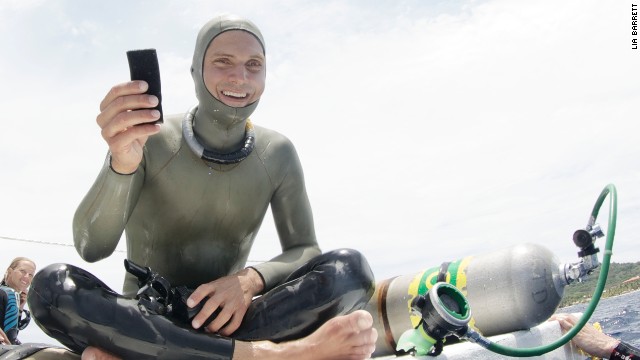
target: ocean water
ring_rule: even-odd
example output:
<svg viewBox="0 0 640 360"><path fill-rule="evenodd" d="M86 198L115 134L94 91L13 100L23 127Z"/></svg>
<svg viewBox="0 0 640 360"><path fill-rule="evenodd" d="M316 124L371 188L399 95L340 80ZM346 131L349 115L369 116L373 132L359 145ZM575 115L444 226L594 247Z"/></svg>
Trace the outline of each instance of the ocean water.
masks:
<svg viewBox="0 0 640 360"><path fill-rule="evenodd" d="M600 300L591 318L591 322L599 322L604 332L616 338L624 341L637 347L640 347L640 308L638 305L640 302L640 290L618 296ZM588 304L579 304L557 310L560 312L571 313L576 312L584 312Z"/></svg>

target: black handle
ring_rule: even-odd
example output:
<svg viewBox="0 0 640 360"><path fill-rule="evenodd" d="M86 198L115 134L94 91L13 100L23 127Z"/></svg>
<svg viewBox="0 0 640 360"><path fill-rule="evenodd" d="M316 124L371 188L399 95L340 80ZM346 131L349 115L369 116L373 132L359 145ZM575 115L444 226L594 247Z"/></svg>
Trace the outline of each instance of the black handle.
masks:
<svg viewBox="0 0 640 360"><path fill-rule="evenodd" d="M163 123L163 115L161 103L162 103L161 88L159 65L156 50L154 49L143 49L139 50L135 50L127 51L127 55L130 71L131 80L143 80L147 82L149 87L146 93L157 97L159 101L158 105L154 108L161 112L160 118L152 123L157 124Z"/></svg>

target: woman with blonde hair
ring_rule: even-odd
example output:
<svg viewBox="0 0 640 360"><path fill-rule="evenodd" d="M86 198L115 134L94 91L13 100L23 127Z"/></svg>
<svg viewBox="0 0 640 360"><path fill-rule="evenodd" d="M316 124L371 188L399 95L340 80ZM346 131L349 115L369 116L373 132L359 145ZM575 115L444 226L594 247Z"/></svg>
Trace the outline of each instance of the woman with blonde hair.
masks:
<svg viewBox="0 0 640 360"><path fill-rule="evenodd" d="M29 311L24 309L26 302L26 295L36 270L35 262L25 257L17 257L11 263L7 269L0 284L0 328L5 336L0 336L0 341L5 342L8 340L11 344L21 344L17 337L19 331L25 328L28 324L30 320L30 315Z"/></svg>

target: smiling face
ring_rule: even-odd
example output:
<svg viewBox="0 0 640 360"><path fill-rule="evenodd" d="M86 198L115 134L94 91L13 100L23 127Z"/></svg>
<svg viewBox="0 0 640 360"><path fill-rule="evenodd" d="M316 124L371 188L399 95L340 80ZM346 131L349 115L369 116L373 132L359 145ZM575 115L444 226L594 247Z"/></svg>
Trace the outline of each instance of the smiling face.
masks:
<svg viewBox="0 0 640 360"><path fill-rule="evenodd" d="M207 90L217 99L230 107L244 107L258 100L264 91L266 74L266 64L263 49L258 40L248 32L240 30L230 30L222 33L213 39L206 51L203 64L203 77Z"/></svg>
<svg viewBox="0 0 640 360"><path fill-rule="evenodd" d="M27 290L31 283L36 269L35 264L30 261L24 260L17 262L17 265L13 268L10 267L7 271L5 280L8 286L19 292L23 292Z"/></svg>

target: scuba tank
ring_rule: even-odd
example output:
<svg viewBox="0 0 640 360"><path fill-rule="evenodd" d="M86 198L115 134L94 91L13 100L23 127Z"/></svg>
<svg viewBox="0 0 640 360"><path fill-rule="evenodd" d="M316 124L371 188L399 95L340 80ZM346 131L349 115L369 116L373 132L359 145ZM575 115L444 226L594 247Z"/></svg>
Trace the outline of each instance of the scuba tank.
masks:
<svg viewBox="0 0 640 360"><path fill-rule="evenodd" d="M411 310L411 304L414 298L425 295L437 282L446 282L456 287L468 300L471 310L471 319L468 325L476 329L485 336L489 336L531 328L548 319L555 311L560 303L567 283L564 279L563 268L553 253L544 247L536 244L524 244L477 256L471 256L422 271L416 274L400 276L384 280L378 283L374 294L365 309L371 313L374 319L374 326L378 332L375 356L394 354L398 340L405 331L417 327L421 316L414 315Z"/></svg>
<svg viewBox="0 0 640 360"><path fill-rule="evenodd" d="M604 289L609 268L617 219L617 192L613 184L609 184L602 191L591 213L587 226L574 232L572 241L579 249L577 262L560 264L549 250L539 245L525 244L480 256L470 257L421 272L415 275L402 276L385 280L378 284L375 293L365 308L374 316L374 324L379 334L374 356L406 352L422 355L439 353L446 337L452 336L473 342L497 354L514 357L538 356L552 351L569 342L585 325L595 309ZM606 236L595 220L606 197L610 199L606 244L602 266L594 293L585 312L576 325L555 342L542 346L527 348L513 348L501 345L484 337L514 331L528 329L543 322L554 313L561 300L565 286L577 281L584 281L600 264L597 254L600 250L595 245L596 239Z"/></svg>

